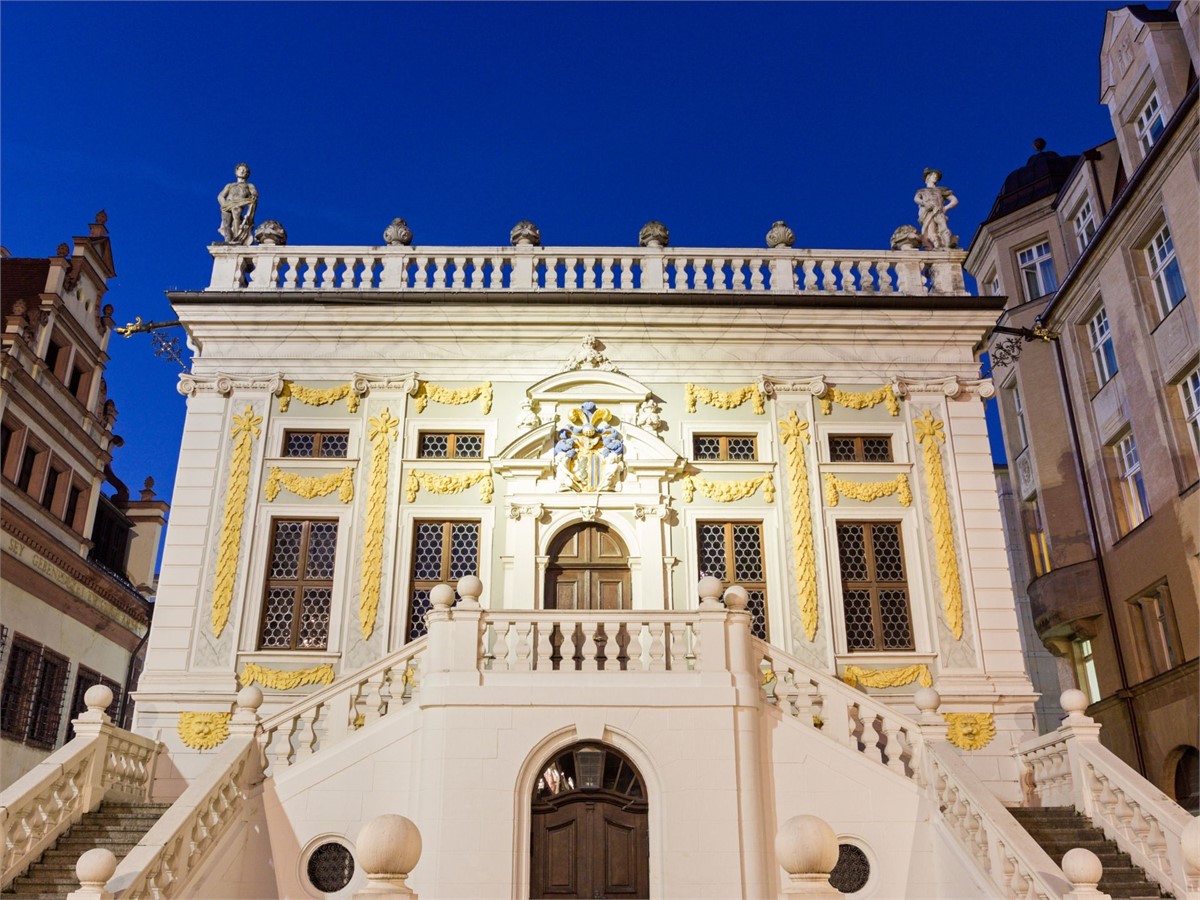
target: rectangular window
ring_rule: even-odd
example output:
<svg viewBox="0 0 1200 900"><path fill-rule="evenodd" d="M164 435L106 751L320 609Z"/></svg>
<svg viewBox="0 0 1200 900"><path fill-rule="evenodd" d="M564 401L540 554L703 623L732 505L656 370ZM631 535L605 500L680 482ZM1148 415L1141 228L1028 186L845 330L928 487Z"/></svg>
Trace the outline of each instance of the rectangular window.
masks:
<svg viewBox="0 0 1200 900"><path fill-rule="evenodd" d="M47 367L52 373L56 373L60 362L64 359L65 350L64 346L52 338L48 343L44 359Z"/></svg>
<svg viewBox="0 0 1200 900"><path fill-rule="evenodd" d="M259 649L323 650L327 648L332 602L338 523L332 520L274 520L273 525L271 551L267 572Z"/></svg>
<svg viewBox="0 0 1200 900"><path fill-rule="evenodd" d="M68 741L75 736L72 722L87 710L85 696L87 690L96 685L105 685L113 692L113 701L106 710L106 714L115 722L120 702L122 691L121 685L114 681L80 664L77 671L70 712L68 719Z"/></svg>
<svg viewBox="0 0 1200 900"><path fill-rule="evenodd" d="M1088 339L1099 383L1102 386L1117 373L1118 369L1109 321L1105 310L1102 306L1087 322Z"/></svg>
<svg viewBox="0 0 1200 900"><path fill-rule="evenodd" d="M885 435L830 435L829 440L830 462L851 462L884 463L893 461L891 438Z"/></svg>
<svg viewBox="0 0 1200 900"><path fill-rule="evenodd" d="M430 590L439 583L453 584L459 579L468 575L477 576L479 567L480 527L478 521L417 521L414 527L408 631L408 641L414 640L426 634L426 615L430 608Z"/></svg>
<svg viewBox="0 0 1200 900"><path fill-rule="evenodd" d="M1010 394L1021 448L1027 447L1029 443L1028 438L1023 399L1018 385L1014 383L1010 390Z"/></svg>
<svg viewBox="0 0 1200 900"><path fill-rule="evenodd" d="M1182 402L1186 424L1193 443L1194 452L1200 457L1200 365L1185 375L1180 387Z"/></svg>
<svg viewBox="0 0 1200 900"><path fill-rule="evenodd" d="M59 482L63 474L60 470L50 467L47 472L40 500L41 505L48 511L52 510Z"/></svg>
<svg viewBox="0 0 1200 900"><path fill-rule="evenodd" d="M27 444L24 451L17 477L17 486L28 493L31 487L40 454L36 448Z"/></svg>
<svg viewBox="0 0 1200 900"><path fill-rule="evenodd" d="M1147 249L1149 268L1160 316L1164 318L1186 297L1186 293L1171 233L1165 224L1152 239Z"/></svg>
<svg viewBox="0 0 1200 900"><path fill-rule="evenodd" d="M1136 134L1144 152L1148 153L1161 135L1165 127L1163 115L1156 92L1151 96L1138 115L1135 125Z"/></svg>
<svg viewBox="0 0 1200 900"><path fill-rule="evenodd" d="M1083 251L1093 238L1097 230L1090 197L1084 201L1073 218L1074 229L1080 251Z"/></svg>
<svg viewBox="0 0 1200 900"><path fill-rule="evenodd" d="M0 469L6 468L5 464L7 461L9 451L13 443L15 435L15 430L6 423L0 425Z"/></svg>
<svg viewBox="0 0 1200 900"><path fill-rule="evenodd" d="M1120 491L1123 500L1126 516L1127 532L1148 519L1150 512L1138 451L1131 432L1119 440L1115 445Z"/></svg>
<svg viewBox="0 0 1200 900"><path fill-rule="evenodd" d="M1001 295L1001 284L999 276L993 272L986 280L989 285L989 296L997 296Z"/></svg>
<svg viewBox="0 0 1200 900"><path fill-rule="evenodd" d="M67 658L17 633L13 638L6 665L3 692L0 702L0 733L14 740L42 749L53 749L56 745L69 667Z"/></svg>
<svg viewBox="0 0 1200 900"><path fill-rule="evenodd" d="M286 431L285 435L283 457L309 457L346 458L348 454L349 432Z"/></svg>
<svg viewBox="0 0 1200 900"><path fill-rule="evenodd" d="M455 432L420 432L419 437L418 458L481 458L483 454L483 434L478 432L459 433Z"/></svg>
<svg viewBox="0 0 1200 900"><path fill-rule="evenodd" d="M728 584L738 584L746 590L749 596L747 610L751 615L752 635L768 641L767 603L762 526L761 522L703 522L698 524L698 545L699 577L711 575Z"/></svg>
<svg viewBox="0 0 1200 900"><path fill-rule="evenodd" d="M693 435L693 458L697 460L712 461L752 461L757 459L757 444L755 436L737 435Z"/></svg>
<svg viewBox="0 0 1200 900"><path fill-rule="evenodd" d="M1091 639L1082 639L1072 642L1072 654L1078 688L1086 694L1090 704L1097 702L1101 699Z"/></svg>
<svg viewBox="0 0 1200 900"><path fill-rule="evenodd" d="M1184 661L1180 650L1179 633L1167 584L1163 582L1154 588L1128 601L1134 630L1138 637L1137 645L1144 650L1149 676L1162 674L1172 669Z"/></svg>
<svg viewBox="0 0 1200 900"><path fill-rule="evenodd" d="M1049 241L1046 241L1020 251L1018 255L1020 269L1028 297L1031 301L1057 290L1057 285Z"/></svg>
<svg viewBox="0 0 1200 900"><path fill-rule="evenodd" d="M914 649L900 522L838 522L837 528L847 645L849 651L885 651Z"/></svg>
<svg viewBox="0 0 1200 900"><path fill-rule="evenodd" d="M68 384L69 391L81 402L86 402L86 373L82 368L74 367Z"/></svg>
<svg viewBox="0 0 1200 900"><path fill-rule="evenodd" d="M1023 508L1023 519L1025 530L1029 544L1031 567L1036 577L1040 577L1048 573L1052 568L1048 545L1047 537L1039 506L1036 497L1025 502Z"/></svg>
<svg viewBox="0 0 1200 900"><path fill-rule="evenodd" d="M63 517L63 522L70 527L78 531L83 531L76 524L76 518L78 514L80 502L83 495L83 488L73 485L68 489L67 501Z"/></svg>

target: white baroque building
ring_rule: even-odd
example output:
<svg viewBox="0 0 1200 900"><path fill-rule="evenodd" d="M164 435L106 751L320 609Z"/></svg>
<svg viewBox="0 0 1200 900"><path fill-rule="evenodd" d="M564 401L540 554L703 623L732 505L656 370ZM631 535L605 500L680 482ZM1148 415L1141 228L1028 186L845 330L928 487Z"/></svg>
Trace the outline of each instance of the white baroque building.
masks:
<svg viewBox="0 0 1200 900"><path fill-rule="evenodd" d="M676 249L649 226L639 248L544 248L530 223L520 224L509 247L215 245L208 289L170 294L196 355L180 386L189 404L147 662L138 692L130 774L95 787L175 803L134 851L93 879L118 896L351 897L371 883L384 895L435 898L603 897L756 898L825 890L832 860L775 837L795 815L823 818L843 848L833 885L857 897L1065 896L1072 881L1005 808L1068 803L1083 791L1083 765L1156 821L1163 854L1141 854L1180 885L1182 822L1104 752L1078 705L1059 732L1037 739L989 451L975 349L996 317L998 301L967 295L958 250L839 251L772 249ZM363 825L386 813L410 818L421 839L387 864ZM111 742L118 733L102 721L90 730Z"/></svg>

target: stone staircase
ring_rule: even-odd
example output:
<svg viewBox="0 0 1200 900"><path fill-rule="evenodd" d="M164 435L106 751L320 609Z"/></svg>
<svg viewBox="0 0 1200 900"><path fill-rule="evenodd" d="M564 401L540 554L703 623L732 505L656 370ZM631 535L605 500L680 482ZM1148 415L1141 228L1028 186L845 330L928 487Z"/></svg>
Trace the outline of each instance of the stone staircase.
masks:
<svg viewBox="0 0 1200 900"><path fill-rule="evenodd" d="M1129 855L1123 852L1084 816L1071 807L1047 807L1043 808L1010 808L1010 812L1060 867L1066 851L1076 847L1086 848L1098 856L1103 866L1103 875L1097 889L1117 900L1157 900L1174 896L1162 892L1157 884L1149 880L1143 870L1133 865Z"/></svg>
<svg viewBox="0 0 1200 900"><path fill-rule="evenodd" d="M119 860L131 851L168 808L169 804L133 804L105 801L97 811L87 814L75 825L61 836L24 875L15 879L12 885L0 894L4 900L34 900L38 898L63 898L80 887L74 868L81 854L98 846L111 850Z"/></svg>

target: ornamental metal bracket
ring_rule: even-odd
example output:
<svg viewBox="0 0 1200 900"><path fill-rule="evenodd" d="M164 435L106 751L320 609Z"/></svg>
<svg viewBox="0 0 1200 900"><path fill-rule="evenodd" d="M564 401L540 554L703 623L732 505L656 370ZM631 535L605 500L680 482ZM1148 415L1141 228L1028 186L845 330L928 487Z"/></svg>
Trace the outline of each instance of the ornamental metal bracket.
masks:
<svg viewBox="0 0 1200 900"><path fill-rule="evenodd" d="M1005 339L998 341L990 353L991 365L988 375L997 368L1006 368L1014 364L1020 357L1024 344L1039 341L1046 343L1060 339L1060 333L1051 330L1039 322L1035 322L1032 328L997 325L993 327L992 332L1007 335Z"/></svg>
<svg viewBox="0 0 1200 900"><path fill-rule="evenodd" d="M154 322L144 322L140 316L132 322L120 327L114 328L115 332L123 337L128 338L135 334L150 333L155 355L160 358L175 362L186 371L189 367L183 356L183 352L178 337L168 337L158 332L172 328L181 327L181 322L177 320Z"/></svg>

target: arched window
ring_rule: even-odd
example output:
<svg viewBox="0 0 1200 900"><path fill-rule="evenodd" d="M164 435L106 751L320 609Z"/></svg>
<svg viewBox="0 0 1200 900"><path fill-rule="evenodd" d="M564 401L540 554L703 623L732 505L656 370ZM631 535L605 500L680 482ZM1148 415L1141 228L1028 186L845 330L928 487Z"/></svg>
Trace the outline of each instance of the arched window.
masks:
<svg viewBox="0 0 1200 900"><path fill-rule="evenodd" d="M1174 791L1176 802L1192 815L1200 814L1200 751L1195 747L1187 746L1182 748L1176 761L1174 776Z"/></svg>

